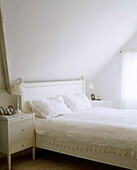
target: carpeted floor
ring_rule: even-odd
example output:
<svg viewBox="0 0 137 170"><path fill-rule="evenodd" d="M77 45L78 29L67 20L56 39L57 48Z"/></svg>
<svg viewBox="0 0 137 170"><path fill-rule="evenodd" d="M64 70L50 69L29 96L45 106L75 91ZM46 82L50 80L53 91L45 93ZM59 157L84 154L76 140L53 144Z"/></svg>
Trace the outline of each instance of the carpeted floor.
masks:
<svg viewBox="0 0 137 170"><path fill-rule="evenodd" d="M12 158L12 170L125 170L125 169L117 167L99 163L78 158L57 153L44 150L40 150L36 152L36 159L34 162L31 158L31 154L30 153L26 153L24 156L20 155L13 155ZM0 170L7 170L7 162L6 158L1 160L0 161Z"/></svg>

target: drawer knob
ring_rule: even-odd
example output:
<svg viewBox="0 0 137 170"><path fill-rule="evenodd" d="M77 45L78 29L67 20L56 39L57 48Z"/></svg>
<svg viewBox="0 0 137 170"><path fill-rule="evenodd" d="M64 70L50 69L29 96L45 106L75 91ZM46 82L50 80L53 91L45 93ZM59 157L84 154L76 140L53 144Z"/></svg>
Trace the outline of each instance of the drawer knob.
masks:
<svg viewBox="0 0 137 170"><path fill-rule="evenodd" d="M25 129L21 130L24 131L24 130Z"/></svg>
<svg viewBox="0 0 137 170"><path fill-rule="evenodd" d="M23 117L20 118L23 119Z"/></svg>
<svg viewBox="0 0 137 170"><path fill-rule="evenodd" d="M24 147L24 145L21 146Z"/></svg>

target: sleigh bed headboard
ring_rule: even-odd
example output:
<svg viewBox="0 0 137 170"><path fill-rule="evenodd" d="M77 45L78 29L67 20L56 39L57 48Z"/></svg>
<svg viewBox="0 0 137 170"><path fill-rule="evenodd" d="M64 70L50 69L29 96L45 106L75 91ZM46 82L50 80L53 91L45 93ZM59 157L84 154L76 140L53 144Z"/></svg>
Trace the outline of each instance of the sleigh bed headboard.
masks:
<svg viewBox="0 0 137 170"><path fill-rule="evenodd" d="M69 94L74 94L85 93L85 83L84 79L79 79L81 80L62 81L43 82L29 83L23 83L24 92L25 92L23 96L21 96L21 101L20 99L21 106L21 110L26 111L28 110L28 101L33 100L46 98L51 97L55 97L56 95Z"/></svg>

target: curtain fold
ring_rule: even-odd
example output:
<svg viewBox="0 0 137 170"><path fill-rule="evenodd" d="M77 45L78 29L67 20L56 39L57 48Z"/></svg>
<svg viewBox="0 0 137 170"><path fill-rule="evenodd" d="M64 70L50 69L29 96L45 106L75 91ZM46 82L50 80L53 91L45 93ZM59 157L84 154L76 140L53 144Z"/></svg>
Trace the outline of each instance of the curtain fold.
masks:
<svg viewBox="0 0 137 170"><path fill-rule="evenodd" d="M125 52L127 53L122 53L122 91L121 106L122 108L131 109L137 109L137 52L132 53L130 52Z"/></svg>

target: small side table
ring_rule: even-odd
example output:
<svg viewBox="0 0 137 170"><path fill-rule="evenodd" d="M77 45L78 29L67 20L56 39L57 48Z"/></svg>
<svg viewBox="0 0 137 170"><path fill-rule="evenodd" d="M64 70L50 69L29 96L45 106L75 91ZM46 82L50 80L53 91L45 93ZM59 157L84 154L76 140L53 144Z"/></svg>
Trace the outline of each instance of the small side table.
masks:
<svg viewBox="0 0 137 170"><path fill-rule="evenodd" d="M11 170L11 155L16 152L21 151L30 147L32 147L33 157L33 161L35 158L35 145L34 122L35 114L25 113L20 113L22 114L17 114L9 116L0 116L0 152L6 154L7 154L8 166L8 170Z"/></svg>
<svg viewBox="0 0 137 170"><path fill-rule="evenodd" d="M112 107L112 101L110 100L91 100L91 106L96 107Z"/></svg>

